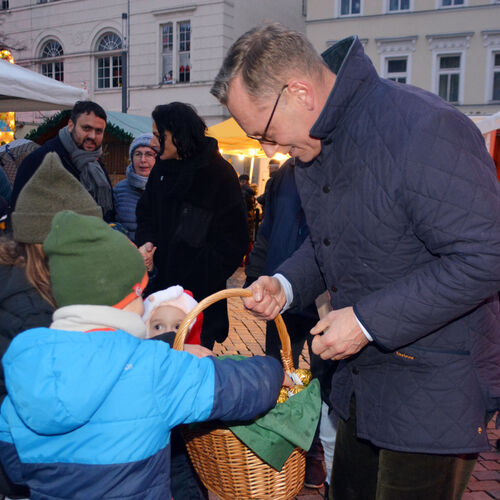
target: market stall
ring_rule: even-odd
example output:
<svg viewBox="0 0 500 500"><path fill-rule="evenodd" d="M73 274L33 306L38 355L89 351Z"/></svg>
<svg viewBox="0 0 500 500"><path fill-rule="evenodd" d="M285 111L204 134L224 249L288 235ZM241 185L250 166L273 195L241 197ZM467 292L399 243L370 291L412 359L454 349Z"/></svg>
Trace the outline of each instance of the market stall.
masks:
<svg viewBox="0 0 500 500"><path fill-rule="evenodd" d="M74 87L44 76L38 73L5 60L0 59L0 112L12 112L66 109L72 108L76 100L83 100L87 98L87 91L83 89Z"/></svg>

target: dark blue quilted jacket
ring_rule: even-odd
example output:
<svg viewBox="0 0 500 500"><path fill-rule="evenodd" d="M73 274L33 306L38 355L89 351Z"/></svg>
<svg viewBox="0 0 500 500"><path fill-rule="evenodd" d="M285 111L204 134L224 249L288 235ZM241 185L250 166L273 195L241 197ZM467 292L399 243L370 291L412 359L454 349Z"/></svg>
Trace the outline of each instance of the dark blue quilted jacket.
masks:
<svg viewBox="0 0 500 500"><path fill-rule="evenodd" d="M358 354L341 363L333 377L331 398L336 412L347 419L350 398L356 394L358 436L388 449L432 453L465 453L488 449L485 426L487 411L497 409L500 395L500 311L498 295L500 288L500 187L481 134L471 120L438 97L420 89L379 78L356 37L339 42L322 55L338 78L325 106L310 134L322 140L322 151L315 160L296 169L297 184L311 234L292 259L279 269L292 283L297 307L308 303L327 286L334 309L353 305L357 317L375 339Z"/></svg>

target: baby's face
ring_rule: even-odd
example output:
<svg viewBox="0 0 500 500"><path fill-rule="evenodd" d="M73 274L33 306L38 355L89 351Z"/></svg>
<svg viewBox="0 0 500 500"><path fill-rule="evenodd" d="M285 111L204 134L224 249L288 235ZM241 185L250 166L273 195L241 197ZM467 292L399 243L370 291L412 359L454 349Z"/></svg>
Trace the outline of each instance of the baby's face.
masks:
<svg viewBox="0 0 500 500"><path fill-rule="evenodd" d="M151 315L147 323L147 329L149 338L168 332L177 331L181 323L185 316L185 313L179 308L167 305L163 305L156 308Z"/></svg>

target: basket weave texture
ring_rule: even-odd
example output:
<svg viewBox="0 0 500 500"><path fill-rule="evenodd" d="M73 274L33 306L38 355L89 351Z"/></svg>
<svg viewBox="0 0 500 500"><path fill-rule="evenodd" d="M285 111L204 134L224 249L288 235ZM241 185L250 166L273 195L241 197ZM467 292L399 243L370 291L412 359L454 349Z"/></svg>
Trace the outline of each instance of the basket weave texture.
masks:
<svg viewBox="0 0 500 500"><path fill-rule="evenodd" d="M188 453L196 471L206 488L217 495L223 500L238 500L261 499L286 500L294 498L302 489L305 477L305 452L297 446L279 472L263 461L246 446L228 429L217 422L208 422L194 428L184 427L183 433ZM250 296L251 292L247 289L227 289L216 293L201 301L184 319L177 332L174 344L175 349L182 350L189 326L199 313L217 301L232 297ZM283 365L286 372L294 371L290 340L284 321L279 314L275 321L282 345L281 354Z"/></svg>

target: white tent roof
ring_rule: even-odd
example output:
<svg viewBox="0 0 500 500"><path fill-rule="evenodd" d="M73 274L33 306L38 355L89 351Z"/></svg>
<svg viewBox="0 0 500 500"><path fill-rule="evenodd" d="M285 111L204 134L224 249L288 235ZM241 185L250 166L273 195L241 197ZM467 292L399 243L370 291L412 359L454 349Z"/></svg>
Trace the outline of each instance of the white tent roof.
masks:
<svg viewBox="0 0 500 500"><path fill-rule="evenodd" d="M87 98L87 91L68 85L4 60L0 60L0 112L51 110L71 108L77 100L83 100Z"/></svg>

